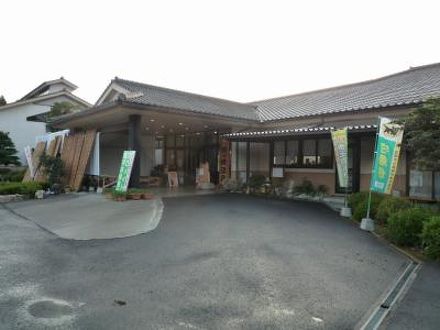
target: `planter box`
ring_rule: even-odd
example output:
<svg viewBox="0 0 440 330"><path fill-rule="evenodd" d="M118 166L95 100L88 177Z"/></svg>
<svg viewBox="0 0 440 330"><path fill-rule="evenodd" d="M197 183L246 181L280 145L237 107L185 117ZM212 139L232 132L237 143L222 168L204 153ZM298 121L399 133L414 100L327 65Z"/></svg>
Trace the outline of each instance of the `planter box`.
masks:
<svg viewBox="0 0 440 330"><path fill-rule="evenodd" d="M150 193L143 193L142 195L142 199L147 200L149 200L154 199L154 195Z"/></svg>

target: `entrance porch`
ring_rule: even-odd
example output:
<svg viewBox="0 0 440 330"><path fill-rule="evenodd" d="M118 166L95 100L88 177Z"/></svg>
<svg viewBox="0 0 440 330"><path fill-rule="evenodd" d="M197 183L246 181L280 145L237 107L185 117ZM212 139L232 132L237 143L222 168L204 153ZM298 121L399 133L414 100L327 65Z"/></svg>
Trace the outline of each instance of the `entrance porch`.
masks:
<svg viewBox="0 0 440 330"><path fill-rule="evenodd" d="M146 185L151 177L161 177L163 182L166 178L166 174L170 171L177 173L179 185L194 186L201 164L207 164L211 183L219 184L221 163L219 157L221 137L225 134L253 128L249 121L206 114L195 114L186 112L149 106L139 106L118 102L118 104L101 108L97 107L83 112L77 117L71 116L68 122L59 126L69 128L74 132L85 129L94 128L99 133L97 139L98 152L96 157L98 158L95 175L113 178L117 177L122 156L124 150L132 150L137 151L132 171L130 186L134 187Z"/></svg>

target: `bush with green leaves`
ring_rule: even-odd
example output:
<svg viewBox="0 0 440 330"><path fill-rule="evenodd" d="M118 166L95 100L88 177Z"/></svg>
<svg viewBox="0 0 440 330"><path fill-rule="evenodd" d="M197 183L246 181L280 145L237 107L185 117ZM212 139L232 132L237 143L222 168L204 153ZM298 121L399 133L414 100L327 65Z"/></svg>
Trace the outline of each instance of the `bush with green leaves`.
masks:
<svg viewBox="0 0 440 330"><path fill-rule="evenodd" d="M303 182L299 185L294 188L296 193L300 194L304 194L310 196L314 196L316 193L315 187L314 187L312 182L311 181L307 179L303 179Z"/></svg>
<svg viewBox="0 0 440 330"><path fill-rule="evenodd" d="M368 192L362 192L358 193L355 193L350 196L348 201L349 205L352 209L353 213L353 220L359 221L363 218L365 218L367 214L368 202ZM379 206L385 197L386 196L376 193L371 193L370 219L376 219L377 209L378 211Z"/></svg>
<svg viewBox="0 0 440 330"><path fill-rule="evenodd" d="M46 154L40 155L40 160L43 171L47 176L47 180L51 188L55 184L60 184L63 176L65 172L64 169L64 164L60 157L52 156Z"/></svg>
<svg viewBox="0 0 440 330"><path fill-rule="evenodd" d="M412 205L410 201L406 199L390 196L386 196L380 203L377 210L376 214L377 215L373 218L382 224L386 224L390 216L396 213L401 210L410 208Z"/></svg>
<svg viewBox="0 0 440 330"><path fill-rule="evenodd" d="M9 195L18 194L23 195L30 198L34 198L36 190L41 190L45 188L45 185L41 183L37 182L0 182L0 195Z"/></svg>
<svg viewBox="0 0 440 330"><path fill-rule="evenodd" d="M361 202L365 201L368 197L368 192L362 191L364 192L360 192L354 193L349 196L348 197L348 205L354 210L357 205Z"/></svg>
<svg viewBox="0 0 440 330"><path fill-rule="evenodd" d="M263 175L254 175L249 178L249 187L256 189L256 188L260 188L266 181L266 177Z"/></svg>
<svg viewBox="0 0 440 330"><path fill-rule="evenodd" d="M387 237L394 243L403 246L420 246L421 242L421 236L424 224L432 215L432 211L425 208L415 207L412 208L401 210L391 216L388 221L386 232Z"/></svg>
<svg viewBox="0 0 440 330"><path fill-rule="evenodd" d="M317 187L317 193L322 196L327 195L329 190L328 186L322 184Z"/></svg>
<svg viewBox="0 0 440 330"><path fill-rule="evenodd" d="M3 165L20 165L20 161L18 156L17 155L18 151L16 150L15 145L11 138L10 137L8 132L4 132L0 131L0 164Z"/></svg>
<svg viewBox="0 0 440 330"><path fill-rule="evenodd" d="M440 259L440 216L432 216L430 220L424 223L423 229L421 237L424 250L425 254L429 257L435 259Z"/></svg>

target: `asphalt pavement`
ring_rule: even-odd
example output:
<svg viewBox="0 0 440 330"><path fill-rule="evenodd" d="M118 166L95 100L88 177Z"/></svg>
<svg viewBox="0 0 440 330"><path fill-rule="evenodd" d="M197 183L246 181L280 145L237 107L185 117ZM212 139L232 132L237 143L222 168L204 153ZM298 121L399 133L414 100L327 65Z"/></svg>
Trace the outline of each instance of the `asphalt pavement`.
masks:
<svg viewBox="0 0 440 330"><path fill-rule="evenodd" d="M356 226L321 204L309 202L281 201L237 195L214 195L163 199L164 209L162 219L154 231L127 238L83 241L65 240L0 207L0 315L1 329L314 329L352 329L380 299L407 264L407 259ZM59 218L63 218L63 210L59 210Z"/></svg>
<svg viewBox="0 0 440 330"><path fill-rule="evenodd" d="M389 316L383 324L383 329L398 330L440 329L440 264L437 262L424 262L414 281L395 309L392 310Z"/></svg>

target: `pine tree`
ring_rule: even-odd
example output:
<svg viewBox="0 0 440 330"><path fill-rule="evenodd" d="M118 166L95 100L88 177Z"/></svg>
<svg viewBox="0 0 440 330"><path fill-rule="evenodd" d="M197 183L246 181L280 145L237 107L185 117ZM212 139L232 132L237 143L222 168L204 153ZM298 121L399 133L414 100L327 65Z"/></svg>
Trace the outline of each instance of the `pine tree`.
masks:
<svg viewBox="0 0 440 330"><path fill-rule="evenodd" d="M19 159L17 155L17 151L14 144L10 138L8 133L7 133L0 131L0 165L20 165L20 163Z"/></svg>
<svg viewBox="0 0 440 330"><path fill-rule="evenodd" d="M7 103L3 95L0 95L0 106L6 105Z"/></svg>
<svg viewBox="0 0 440 330"><path fill-rule="evenodd" d="M411 154L411 157L415 162L418 168L422 170L436 171L440 171L440 99L429 99L421 105L418 109L413 112L404 120L405 124L405 144Z"/></svg>

